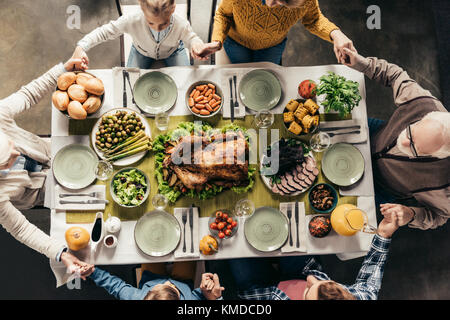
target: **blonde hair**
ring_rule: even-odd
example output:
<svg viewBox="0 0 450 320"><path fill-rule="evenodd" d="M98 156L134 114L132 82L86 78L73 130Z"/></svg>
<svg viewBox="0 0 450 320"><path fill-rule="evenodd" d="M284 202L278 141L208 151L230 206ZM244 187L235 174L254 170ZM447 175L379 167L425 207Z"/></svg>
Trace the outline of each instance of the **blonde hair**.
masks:
<svg viewBox="0 0 450 320"><path fill-rule="evenodd" d="M154 289L149 291L145 297L144 300L180 300L180 298L176 290L170 286L164 286L159 289Z"/></svg>
<svg viewBox="0 0 450 320"><path fill-rule="evenodd" d="M169 14L175 5L175 0L139 0L142 9L145 10L143 9L150 11L153 15L158 16L165 15Z"/></svg>

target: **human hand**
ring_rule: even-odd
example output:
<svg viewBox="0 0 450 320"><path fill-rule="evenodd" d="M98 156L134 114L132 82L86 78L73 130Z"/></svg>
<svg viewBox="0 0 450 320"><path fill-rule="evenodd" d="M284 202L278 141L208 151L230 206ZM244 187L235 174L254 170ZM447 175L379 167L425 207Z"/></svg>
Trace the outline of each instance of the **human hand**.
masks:
<svg viewBox="0 0 450 320"><path fill-rule="evenodd" d="M200 60L207 60L210 55L221 49L221 43L217 41L209 43L206 44L202 43L196 43L192 46L191 53L194 58Z"/></svg>
<svg viewBox="0 0 450 320"><path fill-rule="evenodd" d="M391 238L393 234L399 227L399 221L398 216L393 214L394 215L385 215L383 219L378 226L377 233L379 235L384 238Z"/></svg>
<svg viewBox="0 0 450 320"><path fill-rule="evenodd" d="M410 208L406 206L398 204L387 203L385 204L381 204L380 207L381 214L385 217L389 217L392 219L393 216L396 216L398 220L399 226L403 226L407 224L413 220L415 215L414 211Z"/></svg>
<svg viewBox="0 0 450 320"><path fill-rule="evenodd" d="M70 71L79 71L79 70L83 71L87 69L88 67L87 63L82 59L70 58L64 65L65 70Z"/></svg>
<svg viewBox="0 0 450 320"><path fill-rule="evenodd" d="M343 64L349 67L355 68L356 65L360 64L364 64L366 58L358 54L357 49L351 50L347 48L342 49L348 58L347 61L343 62L345 63Z"/></svg>
<svg viewBox="0 0 450 320"><path fill-rule="evenodd" d="M82 70L84 70L88 68L89 63L89 59L85 51L79 46L77 46L74 51L72 55L71 59L77 59L78 62L78 58L83 63L82 68Z"/></svg>
<svg viewBox="0 0 450 320"><path fill-rule="evenodd" d="M61 256L61 260L64 264L64 265L72 272L70 273L79 272L82 279L86 281L86 276L87 277L93 273L95 269L94 265L88 264L80 260L76 257L70 253L67 252L63 252Z"/></svg>
<svg viewBox="0 0 450 320"><path fill-rule="evenodd" d="M345 48L356 51L356 50L353 45L353 43L342 31L338 30L333 30L330 34L331 39L333 40L334 48L333 48L337 59L339 63L346 64L344 63L348 62L348 57L344 49Z"/></svg>
<svg viewBox="0 0 450 320"><path fill-rule="evenodd" d="M225 290L225 288L220 286L219 278L217 274L208 273L204 273L202 276L202 281L200 287L201 290L203 294L207 300L215 300L221 297L223 293L221 292Z"/></svg>

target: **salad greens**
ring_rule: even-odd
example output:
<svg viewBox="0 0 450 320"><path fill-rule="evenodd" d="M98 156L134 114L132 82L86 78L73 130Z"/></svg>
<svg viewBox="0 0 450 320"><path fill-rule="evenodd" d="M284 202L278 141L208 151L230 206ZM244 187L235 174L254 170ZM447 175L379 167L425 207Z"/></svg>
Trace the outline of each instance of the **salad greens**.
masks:
<svg viewBox="0 0 450 320"><path fill-rule="evenodd" d="M325 111L328 112L331 110L337 111L341 117L343 117L351 113L354 107L358 105L361 99L358 87L359 85L357 82L349 80L342 76L337 75L333 72L329 72L328 75L323 75L320 79L320 83L317 89L317 95L325 94L325 101L321 104L325 107Z"/></svg>
<svg viewBox="0 0 450 320"><path fill-rule="evenodd" d="M246 129L233 124L228 125L220 129L211 127L207 122L182 122L178 124L177 128L165 134L158 135L153 142L152 149L156 152L155 159L155 174L158 184L159 192L165 196L169 201L173 203L182 195L186 195L192 198L198 198L202 200L210 198L216 195L224 190L224 187L213 184L211 184L199 192L190 188L185 192L169 186L168 182L163 179L163 162L165 155L166 144L170 141L178 141L180 137L193 134L200 134L201 132L208 137L210 137L218 133L224 133L228 131L241 131L248 142L249 140L249 136ZM235 186L230 189L237 193L243 193L247 192L253 187L255 180L254 176L257 170L249 165L248 172L249 185L245 186Z"/></svg>
<svg viewBox="0 0 450 320"><path fill-rule="evenodd" d="M136 169L130 169L132 170L123 171L115 175L113 182L113 191L119 203L126 206L136 206L142 203L145 197L148 188L145 175Z"/></svg>

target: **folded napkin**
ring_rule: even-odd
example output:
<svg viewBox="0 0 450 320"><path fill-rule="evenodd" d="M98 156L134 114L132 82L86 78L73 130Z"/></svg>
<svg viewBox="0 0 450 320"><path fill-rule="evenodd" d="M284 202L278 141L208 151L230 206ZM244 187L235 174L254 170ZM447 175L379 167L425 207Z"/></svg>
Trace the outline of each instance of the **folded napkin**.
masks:
<svg viewBox="0 0 450 320"><path fill-rule="evenodd" d="M82 194L96 192L100 195L96 198L102 201L106 199L106 185L92 185L86 188L78 190L69 190L65 189L59 185L56 185L55 189L54 200L54 208L58 210L99 210L101 211L105 209L105 203L91 204L61 204L59 200L70 200L77 201L95 199L95 198L87 196L73 196L61 198L58 196L63 193L66 194Z"/></svg>
<svg viewBox="0 0 450 320"><path fill-rule="evenodd" d="M361 179L354 184L350 186L346 187L339 187L339 191L340 195L345 196L372 196L375 194L374 191L373 176L370 155L370 147L367 143L365 144L354 144L354 146L360 150L362 155L363 155L365 164L364 173Z"/></svg>
<svg viewBox="0 0 450 320"><path fill-rule="evenodd" d="M191 253L191 233L189 221L189 208L174 208L174 215L180 224L181 230L181 235L180 242L177 248L174 253L175 258L200 257L199 246L199 215L198 208L194 207L193 210L193 246L195 252ZM186 229L186 235L184 235L184 228L182 218L183 211L185 211L187 215L186 224L185 231ZM186 252L183 252L184 236L186 243Z"/></svg>
<svg viewBox="0 0 450 320"><path fill-rule="evenodd" d="M298 216L299 218L298 229L296 228L295 211L295 202L285 202L280 204L280 211L287 217L287 210L289 206L292 212L291 223L291 228L290 232L292 239L292 246L290 246L289 237L285 244L281 249L281 252L285 253L292 252L307 252L307 243L305 221L305 207L303 202L298 202L298 208L299 212ZM297 232L299 236L300 247L298 249L296 246Z"/></svg>
<svg viewBox="0 0 450 320"><path fill-rule="evenodd" d="M231 94L230 90L229 79L236 75L236 89L238 92L237 96L238 96L237 100L240 106L234 110L234 116L237 120L237 118L244 118L246 114L246 110L245 106L242 102L239 95L239 86L241 78L251 69L225 69L222 71L221 82L221 86L223 93L223 103L222 114L223 118L231 118L230 104L230 100ZM233 102L236 102L234 86L234 81L232 81Z"/></svg>
<svg viewBox="0 0 450 320"><path fill-rule="evenodd" d="M124 107L123 98L124 81L123 74L123 69L129 72L130 83L133 89L135 83L140 76L140 69L136 68L132 68L114 67L112 70L113 77L114 97L113 103L115 108ZM127 96L127 108L140 112L140 110L133 104L132 99L132 92L129 85L127 80L125 78L125 85Z"/></svg>
<svg viewBox="0 0 450 320"><path fill-rule="evenodd" d="M331 138L331 144L342 142L349 143L362 143L367 141L368 133L367 123L358 118L354 118L350 120L330 121L320 122L320 128L337 127L345 127L357 125L360 125L360 129L341 129L334 131L330 131L333 133L339 133L350 132L359 130L361 132L358 134L353 133L353 134L336 135Z"/></svg>

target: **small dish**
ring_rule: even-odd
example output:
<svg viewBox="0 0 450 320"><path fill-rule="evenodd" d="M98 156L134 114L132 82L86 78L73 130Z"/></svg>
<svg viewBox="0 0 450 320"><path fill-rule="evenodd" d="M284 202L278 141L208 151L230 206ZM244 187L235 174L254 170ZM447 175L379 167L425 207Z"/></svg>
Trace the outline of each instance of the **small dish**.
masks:
<svg viewBox="0 0 450 320"><path fill-rule="evenodd" d="M239 224L238 220L235 220L236 217L232 215L230 211L228 210L217 210L209 219L208 224L210 232L212 235L220 239L222 239L219 235L220 231L224 231L224 237L222 238L227 239L233 237L237 232L239 225ZM224 228L220 229L212 229L211 226L214 222L217 226L220 222L225 224ZM231 224L229 222L225 223L225 221L229 219L230 217L235 223L235 227L229 228L226 227ZM226 214L226 219L217 216L218 211L219 212ZM231 230L231 234L227 235L227 230Z"/></svg>
<svg viewBox="0 0 450 320"><path fill-rule="evenodd" d="M351 144L345 143L337 143L328 148L323 155L322 164L322 170L325 176L333 183L339 186L349 186L360 180L364 173L364 166L365 168L364 158L359 150Z"/></svg>
<svg viewBox="0 0 450 320"><path fill-rule="evenodd" d="M338 202L338 194L335 188L328 184L324 183L321 183L316 185L309 191L308 196L309 201L311 208L315 211L319 213L329 213L333 211L336 206ZM326 201L330 200L333 202L329 205L325 205L326 209L321 209L317 207L318 206L314 204L315 202L313 198L315 192L320 192L319 188L328 191L333 199L324 200ZM316 196L319 197L319 195Z"/></svg>
<svg viewBox="0 0 450 320"><path fill-rule="evenodd" d="M157 71L153 71L144 74L139 77L135 83L133 89L136 105L144 112L150 114L155 114L167 111L175 105L178 94L178 90L175 81L167 74Z"/></svg>
<svg viewBox="0 0 450 320"><path fill-rule="evenodd" d="M213 82L205 80L201 80L203 81L198 81L192 84L188 89L185 96L185 104L186 106L193 115L202 118L209 118L214 116L221 111L221 110L223 106L223 101L224 99L222 90ZM219 106L216 110L212 112L208 115L204 115L197 113L195 113L189 105L189 101L190 95L195 88L202 85L206 85L210 84L214 86L215 94L219 96L221 98Z"/></svg>
<svg viewBox="0 0 450 320"><path fill-rule="evenodd" d="M241 100L246 107L254 111L269 110L275 107L281 99L282 93L281 85L279 79L270 71L262 69L257 69L251 71L244 75L239 85L239 95Z"/></svg>
<svg viewBox="0 0 450 320"><path fill-rule="evenodd" d="M294 115L295 122L300 126L302 130L299 134L295 134L295 133L289 130L289 128L292 122L287 122L283 121L286 130L290 136L295 137L301 137L314 134L318 129L320 125L320 114L319 110L318 110L313 113L309 112L305 115L315 116L319 116L317 123L313 124L308 130L309 131L305 133L304 126ZM311 100L315 103L317 104L315 100L316 99L294 99L290 101L295 101L299 103L300 106L300 104L304 104L307 100ZM283 118L285 113L291 112L293 111L288 110L287 105L283 110Z"/></svg>
<svg viewBox="0 0 450 320"><path fill-rule="evenodd" d="M134 208L139 206L143 204L147 199L149 195L150 191L150 185L148 176L142 171L140 169L129 167L130 168L125 168L120 170L115 174L111 180L110 187L110 193L115 203L116 203L120 206L126 208ZM120 174L124 172L130 171L134 170L144 176L146 185L145 187L146 189L142 199L137 203L133 205L126 205L121 203L120 201L120 197L116 195L114 182Z"/></svg>
<svg viewBox="0 0 450 320"><path fill-rule="evenodd" d="M134 232L135 242L141 251L150 256L158 257L167 255L176 249L181 239L181 228L179 222L173 215L161 210L156 210L147 213L144 215L137 221Z"/></svg>

